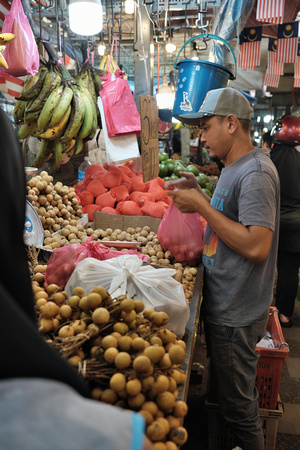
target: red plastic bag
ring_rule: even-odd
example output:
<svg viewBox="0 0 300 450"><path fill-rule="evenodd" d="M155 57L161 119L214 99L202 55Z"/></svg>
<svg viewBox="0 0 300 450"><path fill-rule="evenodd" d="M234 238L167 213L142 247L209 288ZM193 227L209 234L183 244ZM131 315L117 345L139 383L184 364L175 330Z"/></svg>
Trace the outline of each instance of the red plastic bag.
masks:
<svg viewBox="0 0 300 450"><path fill-rule="evenodd" d="M168 209L165 211L157 232L157 237L161 245L165 251L170 251L178 263L179 262L185 262L193 267L201 261L203 246L203 238L204 232L201 217L198 213L181 213L172 200Z"/></svg>
<svg viewBox="0 0 300 450"><path fill-rule="evenodd" d="M110 138L128 134L135 134L139 137L141 129L140 116L133 97L128 81L124 79L125 73L117 69L114 75L115 79L113 81L110 73L106 73L101 79L103 80L102 87L100 91L100 96L102 101L108 137Z"/></svg>
<svg viewBox="0 0 300 450"><path fill-rule="evenodd" d="M3 55L9 67L8 70L0 69L0 75L9 75L17 77L28 75L35 75L39 68L39 55L38 50L32 30L27 17L24 12L21 0L13 0L11 6L10 11L6 14L3 25L2 33L12 33L15 35L15 39L7 45L6 49L3 51Z"/></svg>
<svg viewBox="0 0 300 450"><path fill-rule="evenodd" d="M112 250L108 247L102 246L97 242L93 240L95 236L91 236L82 244L71 244L54 250L49 260L45 274L45 283L46 287L51 284L55 284L62 288L66 285L78 262L89 257L99 260L104 260L120 256L124 254L135 254L144 261L147 261L147 256L141 254L136 250L118 251Z"/></svg>

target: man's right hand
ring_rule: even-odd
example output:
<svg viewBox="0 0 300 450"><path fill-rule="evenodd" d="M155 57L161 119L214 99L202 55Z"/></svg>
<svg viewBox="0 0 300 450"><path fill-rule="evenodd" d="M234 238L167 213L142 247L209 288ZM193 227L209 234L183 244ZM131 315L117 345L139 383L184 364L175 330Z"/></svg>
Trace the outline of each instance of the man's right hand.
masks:
<svg viewBox="0 0 300 450"><path fill-rule="evenodd" d="M196 178L194 174L190 172L180 172L180 174L181 178L175 180L169 181L165 183L165 189L167 189L171 187L175 187L179 189L190 189L194 188L199 190L199 186Z"/></svg>

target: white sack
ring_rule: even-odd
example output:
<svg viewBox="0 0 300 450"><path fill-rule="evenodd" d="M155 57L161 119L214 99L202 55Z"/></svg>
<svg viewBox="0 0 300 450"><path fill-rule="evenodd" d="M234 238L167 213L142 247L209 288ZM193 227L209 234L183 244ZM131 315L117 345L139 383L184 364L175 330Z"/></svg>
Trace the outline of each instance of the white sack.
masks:
<svg viewBox="0 0 300 450"><path fill-rule="evenodd" d="M173 269L167 268L161 268L157 269L150 265L143 265L143 262L135 255L122 255L122 256L102 261L97 260L93 258L87 258L79 262L73 272L65 288L70 297L74 288L80 286L84 289L86 293L98 285L103 286L112 297L115 298L121 295L125 295L129 298L133 297L143 301L145 308L152 308L158 311L165 311L169 317L169 322L167 327L175 333L179 339L183 337L190 313L189 304L185 297L182 285L171 277L177 272Z"/></svg>

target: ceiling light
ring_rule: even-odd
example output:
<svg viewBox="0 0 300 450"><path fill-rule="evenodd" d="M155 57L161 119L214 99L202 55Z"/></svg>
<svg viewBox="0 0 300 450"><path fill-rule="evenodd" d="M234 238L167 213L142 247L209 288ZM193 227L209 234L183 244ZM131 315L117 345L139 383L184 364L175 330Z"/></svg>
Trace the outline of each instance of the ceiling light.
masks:
<svg viewBox="0 0 300 450"><path fill-rule="evenodd" d="M70 28L74 33L87 36L94 35L98 33L102 30L103 26L103 14L102 5L100 0L70 0L69 9L69 22Z"/></svg>
<svg viewBox="0 0 300 450"><path fill-rule="evenodd" d="M165 48L168 53L174 53L176 50L176 45L172 43L172 41L170 38L167 44L166 44Z"/></svg>
<svg viewBox="0 0 300 450"><path fill-rule="evenodd" d="M133 0L126 0L125 3L125 13L128 14L133 14L134 12L134 7L135 5Z"/></svg>
<svg viewBox="0 0 300 450"><path fill-rule="evenodd" d="M103 44L99 44L98 49L98 53L100 56L104 56L105 54L106 46Z"/></svg>
<svg viewBox="0 0 300 450"><path fill-rule="evenodd" d="M156 96L157 105L159 109L172 109L173 107L174 101L174 97L175 95L173 89L168 85L167 80L167 74L163 75L163 80L162 84L158 89Z"/></svg>

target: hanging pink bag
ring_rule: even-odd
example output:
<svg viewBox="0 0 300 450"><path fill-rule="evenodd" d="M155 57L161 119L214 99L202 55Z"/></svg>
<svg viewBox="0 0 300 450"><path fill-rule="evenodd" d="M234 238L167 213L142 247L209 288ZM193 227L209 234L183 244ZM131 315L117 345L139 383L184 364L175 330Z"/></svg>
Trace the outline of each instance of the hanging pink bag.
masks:
<svg viewBox="0 0 300 450"><path fill-rule="evenodd" d="M178 262L184 262L192 266L196 265L201 261L203 246L203 239L204 231L200 215L197 213L181 213L172 201L168 209L165 211L157 232L157 237L161 245L165 251L169 250L176 260Z"/></svg>
<svg viewBox="0 0 300 450"><path fill-rule="evenodd" d="M103 80L102 87L100 91L100 96L102 101L108 137L110 138L128 134L135 134L139 137L141 129L140 116L134 100L128 81L124 79L125 73L118 69L114 74L107 72L105 74L101 79Z"/></svg>
<svg viewBox="0 0 300 450"><path fill-rule="evenodd" d="M24 12L21 0L13 0L11 6L10 11L6 14L3 25L2 33L12 33L15 35L15 39L7 45L6 49L3 51L3 55L8 65L8 70L0 69L0 75L10 75L15 77L19 77L31 74L34 75L37 73L39 66L39 55L38 50L32 30L27 17Z"/></svg>

